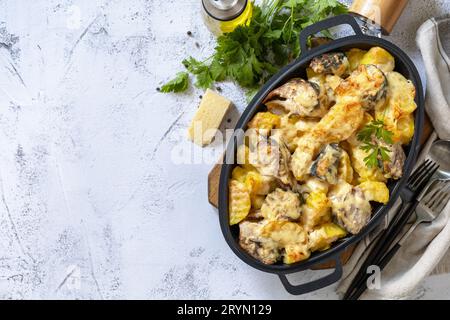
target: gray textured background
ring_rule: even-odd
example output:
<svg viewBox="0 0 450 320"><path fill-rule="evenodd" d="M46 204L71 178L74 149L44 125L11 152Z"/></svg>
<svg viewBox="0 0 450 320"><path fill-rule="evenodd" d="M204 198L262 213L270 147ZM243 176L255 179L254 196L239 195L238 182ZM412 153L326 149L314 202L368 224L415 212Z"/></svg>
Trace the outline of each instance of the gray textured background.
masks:
<svg viewBox="0 0 450 320"><path fill-rule="evenodd" d="M119 1L93 0L3 1L0 7L0 298L244 298L294 298L285 293L277 277L254 270L237 259L227 246L221 235L215 210L207 203L206 176L217 156L210 156L210 163L198 165L176 165L170 161L173 147L193 148L185 138L185 129L196 110L201 92L193 89L182 95L161 95L155 89L182 67L180 61L188 55L207 58L214 46L214 40L202 24L199 12L199 1L149 0ZM412 0L391 39L407 51L421 68L420 56L414 43L415 31L429 17L450 12L450 1ZM421 298L450 298L450 276L429 278L417 292ZM232 83L221 84L224 95L233 100L241 112L245 106L245 99ZM336 298L332 287L301 298ZM302 281L318 276L313 272L306 272L294 277ZM220 152L220 144L206 149L209 153ZM185 35L188 30L193 32L193 39Z"/></svg>

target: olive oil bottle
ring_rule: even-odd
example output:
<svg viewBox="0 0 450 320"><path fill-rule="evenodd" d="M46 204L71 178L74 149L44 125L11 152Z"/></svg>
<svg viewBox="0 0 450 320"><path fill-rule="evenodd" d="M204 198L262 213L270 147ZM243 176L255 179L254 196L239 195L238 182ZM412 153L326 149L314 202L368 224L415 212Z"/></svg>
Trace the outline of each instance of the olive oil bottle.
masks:
<svg viewBox="0 0 450 320"><path fill-rule="evenodd" d="M249 0L202 0L202 13L205 24L211 32L217 36L227 33L232 32L237 26L247 24L250 22L253 11L253 3Z"/></svg>

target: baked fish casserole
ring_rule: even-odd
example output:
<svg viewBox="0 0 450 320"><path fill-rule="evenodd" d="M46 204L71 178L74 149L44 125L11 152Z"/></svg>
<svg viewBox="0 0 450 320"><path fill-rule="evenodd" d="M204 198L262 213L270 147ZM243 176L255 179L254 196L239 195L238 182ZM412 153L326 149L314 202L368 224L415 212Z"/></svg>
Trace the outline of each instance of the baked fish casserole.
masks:
<svg viewBox="0 0 450 320"><path fill-rule="evenodd" d="M373 47L369 50L352 49L346 52L334 52L321 55L312 60L307 71L306 79L294 78L271 92L264 101L265 110L256 114L248 124L244 141L237 149L237 164L234 168L229 183L229 225L239 225L239 245L250 255L266 264L284 263L292 264L309 258L312 252L328 250L333 243L349 235L358 234L368 223L371 217L373 203L387 204L390 197L387 180L401 178L406 157L403 148L414 137L415 86L395 69L395 60L389 52L379 47Z"/></svg>

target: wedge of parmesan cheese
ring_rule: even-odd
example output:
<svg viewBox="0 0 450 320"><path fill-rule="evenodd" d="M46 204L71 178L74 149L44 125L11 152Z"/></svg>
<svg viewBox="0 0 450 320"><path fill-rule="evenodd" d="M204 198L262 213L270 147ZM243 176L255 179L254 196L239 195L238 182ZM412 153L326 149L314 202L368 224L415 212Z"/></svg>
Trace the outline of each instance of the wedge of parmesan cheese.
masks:
<svg viewBox="0 0 450 320"><path fill-rule="evenodd" d="M203 97L199 107L194 117L188 130L188 138L200 146L206 146L212 142L216 133L232 103L227 99L223 97L208 88Z"/></svg>

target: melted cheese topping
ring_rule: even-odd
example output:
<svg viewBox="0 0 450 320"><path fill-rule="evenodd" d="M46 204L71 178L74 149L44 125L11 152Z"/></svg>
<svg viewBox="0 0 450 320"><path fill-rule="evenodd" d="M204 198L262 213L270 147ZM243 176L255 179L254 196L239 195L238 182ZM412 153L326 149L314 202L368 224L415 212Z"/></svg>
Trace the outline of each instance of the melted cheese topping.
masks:
<svg viewBox="0 0 450 320"><path fill-rule="evenodd" d="M415 89L412 83L394 70L396 62L387 51L381 48L373 48L367 52L355 49L347 52L348 57L341 53L332 53L315 58L307 70L308 80L297 78L272 91L264 102L268 110L257 114L250 123L245 145L239 147L237 157L240 164L232 173L230 208L233 222L240 221L240 246L251 255L266 264L273 264L281 261L287 264L298 262L308 258L312 252L328 249L335 242L348 234L358 234L369 222L372 212L371 202L387 203L389 199L389 190L386 185L387 180L401 178L405 156L401 143L408 143L414 132ZM394 135L395 145L389 147L390 161L381 161L380 168L368 168L364 162L369 153L361 149L362 144L357 137L359 131L373 119L382 119Z"/></svg>
<svg viewBox="0 0 450 320"><path fill-rule="evenodd" d="M349 184L342 182L337 185L330 195L330 199L332 206L332 211L339 224L352 234L356 234L360 232L363 227L368 223L371 213L371 207L369 202L365 197L363 192L358 188L356 188Z"/></svg>
<svg viewBox="0 0 450 320"><path fill-rule="evenodd" d="M291 191L284 191L280 189L276 189L276 190L268 195L265 200L261 208L261 212L264 217L270 220L297 220L300 216L301 211L300 204L300 200L298 194Z"/></svg>

